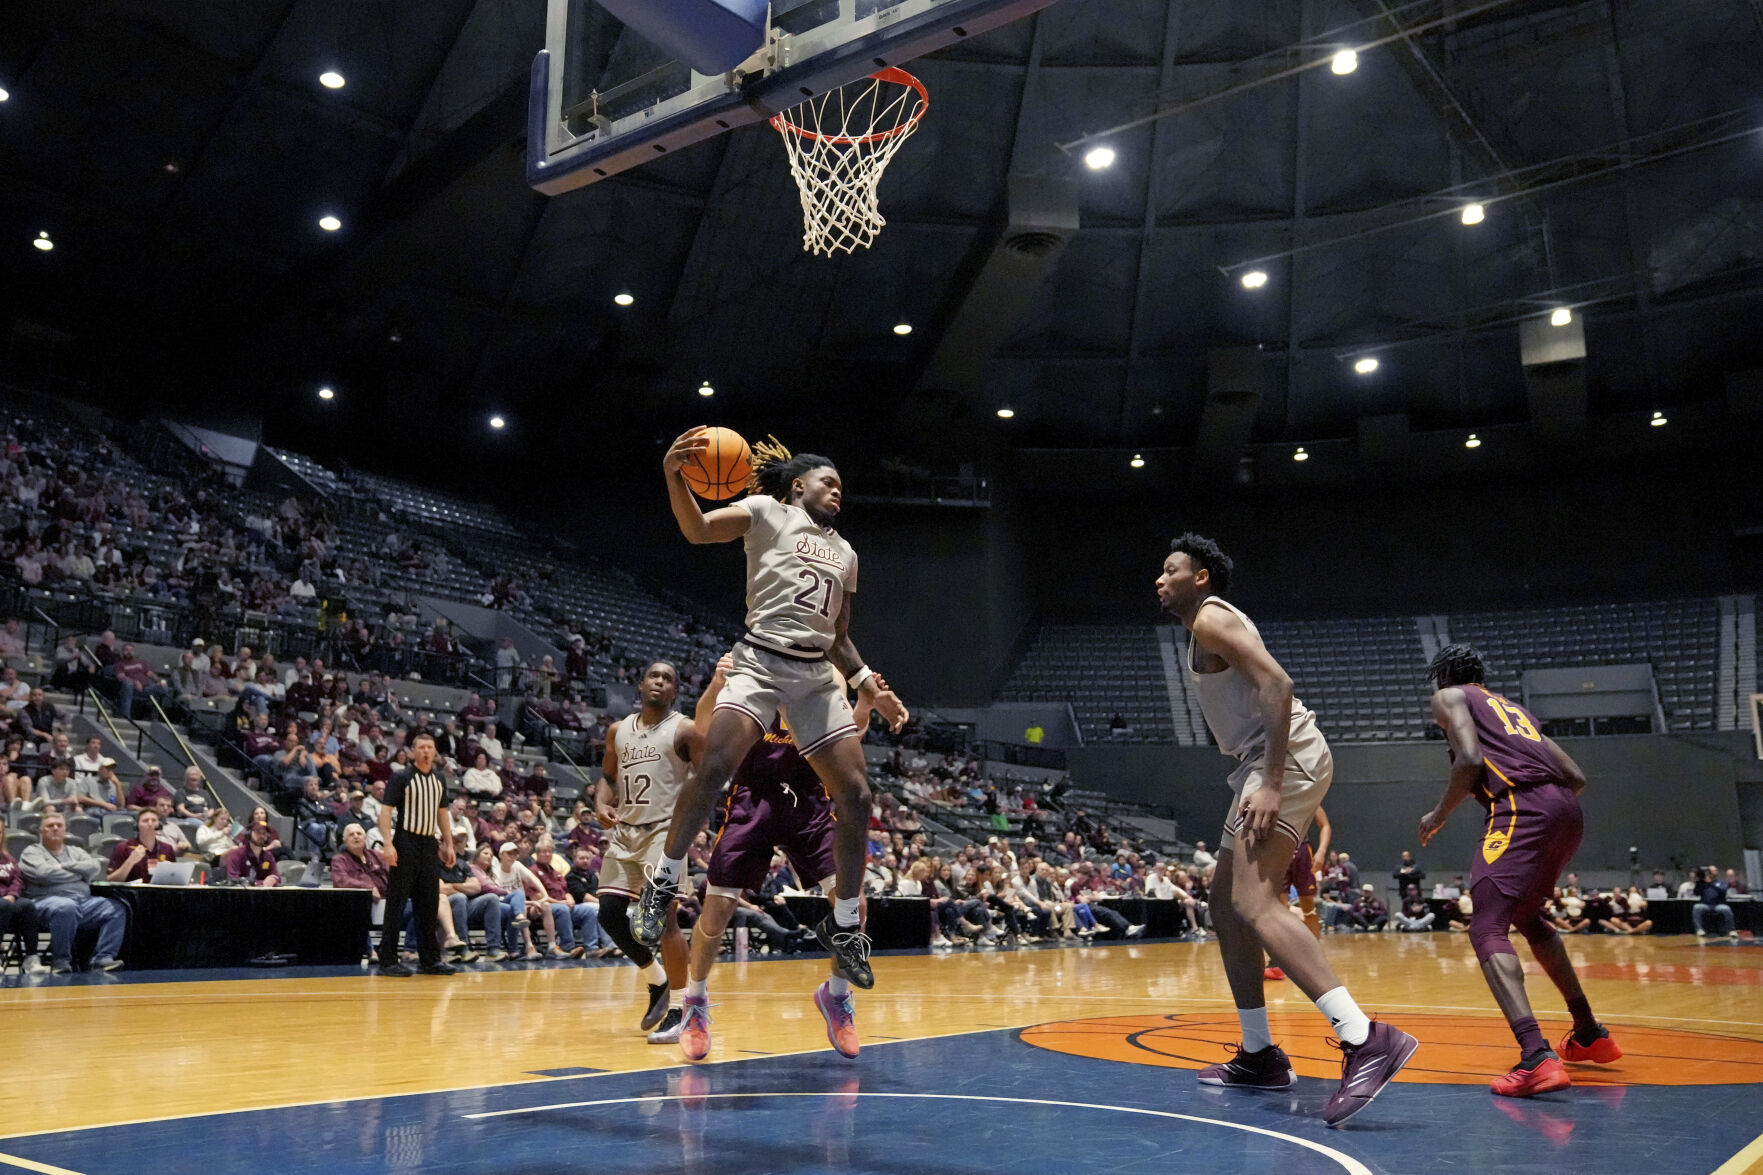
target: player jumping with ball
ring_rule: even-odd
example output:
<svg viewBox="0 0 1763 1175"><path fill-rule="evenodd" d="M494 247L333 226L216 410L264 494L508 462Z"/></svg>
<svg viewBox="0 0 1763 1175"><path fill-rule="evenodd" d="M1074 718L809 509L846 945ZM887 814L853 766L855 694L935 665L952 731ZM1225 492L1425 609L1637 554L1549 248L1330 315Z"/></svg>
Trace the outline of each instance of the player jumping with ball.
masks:
<svg viewBox="0 0 1763 1175"><path fill-rule="evenodd" d="M707 447L703 427L677 437L662 460L671 508L684 536L695 545L743 539L747 558L747 629L732 654L732 666L713 712L702 761L680 795L661 860L630 917L636 938L647 945L659 942L684 869L686 852L733 773L783 709L799 749L825 786L837 820L835 850L837 883L832 912L815 928L816 936L854 986L873 987L868 940L859 928L859 903L871 801L858 729L834 667L896 732L908 721L908 710L883 679L865 665L848 635L858 578L856 553L834 528L843 498L840 476L829 459L761 445L751 493L733 505L702 513L681 471ZM707 1000L688 994L683 1005L687 1022L706 1015Z"/></svg>

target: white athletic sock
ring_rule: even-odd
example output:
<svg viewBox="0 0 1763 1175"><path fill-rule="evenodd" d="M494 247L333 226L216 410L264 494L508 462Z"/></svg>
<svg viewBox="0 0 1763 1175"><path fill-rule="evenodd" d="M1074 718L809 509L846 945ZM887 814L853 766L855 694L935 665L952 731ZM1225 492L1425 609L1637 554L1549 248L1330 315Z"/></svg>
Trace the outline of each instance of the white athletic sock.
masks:
<svg viewBox="0 0 1763 1175"><path fill-rule="evenodd" d="M833 975L828 980L829 991L836 998L843 998L850 992L850 981L843 976Z"/></svg>
<svg viewBox="0 0 1763 1175"><path fill-rule="evenodd" d="M835 898L833 905L834 920L837 925L843 928L855 927L859 921L859 897L850 898Z"/></svg>
<svg viewBox="0 0 1763 1175"><path fill-rule="evenodd" d="M677 885L684 870L685 858L673 858L664 856L655 871L654 880L659 885Z"/></svg>
<svg viewBox="0 0 1763 1175"><path fill-rule="evenodd" d="M688 978L685 990L686 996L690 998L707 998L707 980L697 980Z"/></svg>
<svg viewBox="0 0 1763 1175"><path fill-rule="evenodd" d="M1258 1052L1272 1045L1267 1009L1263 1006L1258 1008L1237 1008L1243 1039L1242 1048L1248 1052Z"/></svg>
<svg viewBox="0 0 1763 1175"><path fill-rule="evenodd" d="M664 969L658 961L652 959L650 964L641 969L641 975L645 983L651 986L659 985L666 982L666 977Z"/></svg>
<svg viewBox="0 0 1763 1175"><path fill-rule="evenodd" d="M1364 1043L1369 1034L1370 1022L1343 985L1325 993L1315 1001L1316 1006L1331 1023L1343 1043L1356 1045Z"/></svg>

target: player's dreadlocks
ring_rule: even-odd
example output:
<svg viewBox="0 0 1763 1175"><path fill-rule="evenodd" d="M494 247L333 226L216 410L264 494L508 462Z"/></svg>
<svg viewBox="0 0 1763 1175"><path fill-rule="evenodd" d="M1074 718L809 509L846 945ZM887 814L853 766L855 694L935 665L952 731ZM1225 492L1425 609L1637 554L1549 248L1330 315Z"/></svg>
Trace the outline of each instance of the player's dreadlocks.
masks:
<svg viewBox="0 0 1763 1175"><path fill-rule="evenodd" d="M1485 667L1481 655L1473 646L1466 643L1456 643L1443 647L1429 665L1428 677L1440 688L1473 684L1483 684L1485 680Z"/></svg>
<svg viewBox="0 0 1763 1175"><path fill-rule="evenodd" d="M1179 552L1186 554L1197 567L1206 569L1210 573L1209 584L1212 593L1222 597L1228 594L1234 562L1224 553L1216 542L1192 532L1180 535L1171 542L1171 553Z"/></svg>
<svg viewBox="0 0 1763 1175"><path fill-rule="evenodd" d="M814 469L822 467L836 467L830 459L810 453L793 454L774 436L768 435L768 439L753 445L754 467L748 490L787 500L793 481Z"/></svg>

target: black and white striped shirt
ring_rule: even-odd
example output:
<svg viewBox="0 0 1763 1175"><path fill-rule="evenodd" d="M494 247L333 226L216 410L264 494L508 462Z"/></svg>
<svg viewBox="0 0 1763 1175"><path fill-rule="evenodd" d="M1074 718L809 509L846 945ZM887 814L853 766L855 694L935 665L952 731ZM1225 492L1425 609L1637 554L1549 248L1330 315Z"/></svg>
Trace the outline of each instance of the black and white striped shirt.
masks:
<svg viewBox="0 0 1763 1175"><path fill-rule="evenodd" d="M388 782L383 804L396 810L394 827L416 835L438 836L438 812L445 802L444 781L438 772L423 773L411 767L395 773Z"/></svg>

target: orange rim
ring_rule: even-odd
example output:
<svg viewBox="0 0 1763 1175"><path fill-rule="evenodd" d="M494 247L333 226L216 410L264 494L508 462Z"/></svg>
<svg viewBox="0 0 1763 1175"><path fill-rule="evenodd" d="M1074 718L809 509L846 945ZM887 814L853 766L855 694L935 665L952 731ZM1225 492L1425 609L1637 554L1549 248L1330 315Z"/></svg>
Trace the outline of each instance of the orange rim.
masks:
<svg viewBox="0 0 1763 1175"><path fill-rule="evenodd" d="M911 117L894 127L861 136L842 135L838 136L823 135L799 126L790 121L786 112L770 118L770 124L781 132L794 134L804 139L838 145L856 145L881 141L904 134L916 126L928 110L929 100L928 91L922 82L913 75L897 67L887 67L868 75L871 79L903 86L915 91L918 97L916 107Z"/></svg>

